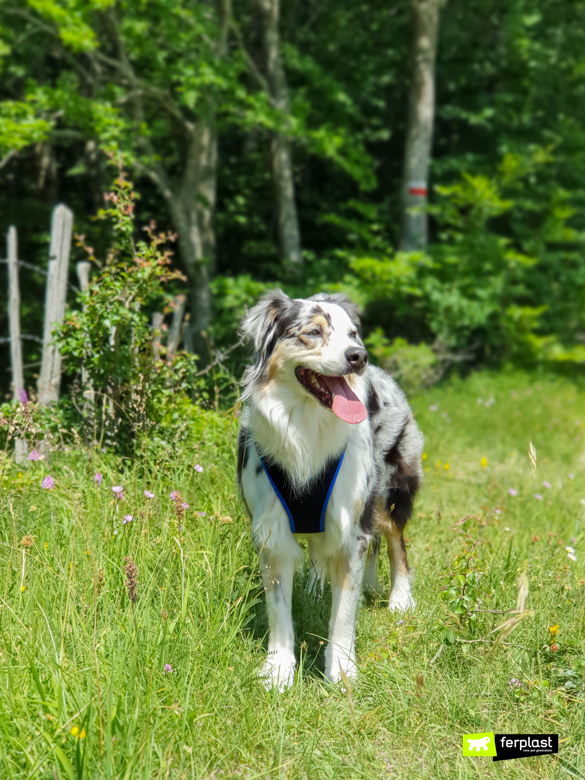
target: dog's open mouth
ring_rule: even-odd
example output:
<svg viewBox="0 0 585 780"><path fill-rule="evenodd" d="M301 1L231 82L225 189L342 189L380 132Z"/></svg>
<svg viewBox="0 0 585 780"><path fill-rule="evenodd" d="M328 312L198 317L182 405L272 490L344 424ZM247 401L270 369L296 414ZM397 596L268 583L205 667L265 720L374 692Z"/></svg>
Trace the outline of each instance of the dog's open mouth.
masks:
<svg viewBox="0 0 585 780"><path fill-rule="evenodd" d="M307 368L298 367L296 371L296 376L301 385L325 407L329 409L341 419L351 424L358 424L367 418L367 410L353 391L343 376L325 376Z"/></svg>

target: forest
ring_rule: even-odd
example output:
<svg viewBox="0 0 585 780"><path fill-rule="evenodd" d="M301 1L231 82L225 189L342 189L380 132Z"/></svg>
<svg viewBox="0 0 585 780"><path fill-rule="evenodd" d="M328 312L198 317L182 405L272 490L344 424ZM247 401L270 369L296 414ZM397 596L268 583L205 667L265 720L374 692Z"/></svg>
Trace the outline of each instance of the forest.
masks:
<svg viewBox="0 0 585 780"><path fill-rule="evenodd" d="M139 239L149 224L173 238L167 250L176 277L148 292L139 310L146 319L161 305L169 323L169 302L181 292L188 297L181 346L204 367L215 352L235 345L239 318L264 290L277 286L298 297L321 290L342 291L361 306L365 339L374 358L410 386L426 386L450 371L468 367L513 365L579 371L585 361L585 121L585 2L558 0L418 0L351 2L335 0L164 0L113 2L105 0L1 0L0 9L0 210L3 235L12 224L18 232L22 295L25 383L31 386L38 371L45 282L51 210L64 202L74 214L70 306L77 309L73 263L90 257L96 282L117 239L111 222L97 219L120 166L135 188L133 235ZM7 288L3 280L0 307L2 364L9 366ZM221 366L239 379L244 354L238 347ZM3 392L10 390L10 372L2 371Z"/></svg>

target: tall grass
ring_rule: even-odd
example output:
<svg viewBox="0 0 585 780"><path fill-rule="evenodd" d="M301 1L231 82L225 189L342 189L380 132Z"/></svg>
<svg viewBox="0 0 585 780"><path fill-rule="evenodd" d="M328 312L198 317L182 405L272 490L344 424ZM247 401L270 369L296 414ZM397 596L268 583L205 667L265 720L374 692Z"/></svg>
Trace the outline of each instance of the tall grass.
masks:
<svg viewBox="0 0 585 780"><path fill-rule="evenodd" d="M264 689L256 676L263 659L266 627L261 584L245 516L233 483L236 423L211 416L203 438L155 460L120 461L107 453L68 452L19 469L7 459L2 463L0 549L0 778L8 778L348 778L551 778L584 776L585 512L585 392L567 381L526 376L478 374L411 399L426 438L425 483L408 530L410 558L415 567L416 612L404 616L388 612L389 571L386 559L381 563L381 594L365 593L358 629L359 676L351 692L322 683L323 652L328 620L329 593L318 603L306 594L304 571L294 584L299 668L294 687L282 695ZM503 763L461 756L462 733L559 733L560 754ZM515 607L520 572L528 574L530 614L493 650L496 631ZM479 581L471 604L453 570L472 549ZM128 598L128 560L137 567L137 600ZM527 455L532 440L539 462L534 475ZM189 506L185 514L169 494L176 489ZM48 472L56 482L52 492L39 487ZM123 499L116 498L112 486L124 486Z"/></svg>

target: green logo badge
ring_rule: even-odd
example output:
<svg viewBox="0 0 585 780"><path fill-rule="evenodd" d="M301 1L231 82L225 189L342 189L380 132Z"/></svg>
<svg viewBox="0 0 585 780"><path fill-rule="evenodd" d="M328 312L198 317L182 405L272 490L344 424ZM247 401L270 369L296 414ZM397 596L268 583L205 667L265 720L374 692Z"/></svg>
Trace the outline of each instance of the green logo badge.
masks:
<svg viewBox="0 0 585 780"><path fill-rule="evenodd" d="M463 736L463 756L497 756L494 733L490 732L489 733L469 734Z"/></svg>

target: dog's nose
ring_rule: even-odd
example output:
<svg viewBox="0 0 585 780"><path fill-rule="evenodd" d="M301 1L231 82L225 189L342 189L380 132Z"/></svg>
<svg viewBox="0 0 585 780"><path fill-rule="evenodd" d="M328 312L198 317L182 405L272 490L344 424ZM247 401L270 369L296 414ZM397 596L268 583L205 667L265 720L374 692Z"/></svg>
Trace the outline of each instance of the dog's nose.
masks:
<svg viewBox="0 0 585 780"><path fill-rule="evenodd" d="M347 361L350 365L354 372L358 372L365 367L368 361L368 354L366 349L358 347L352 347L346 350L345 355Z"/></svg>

